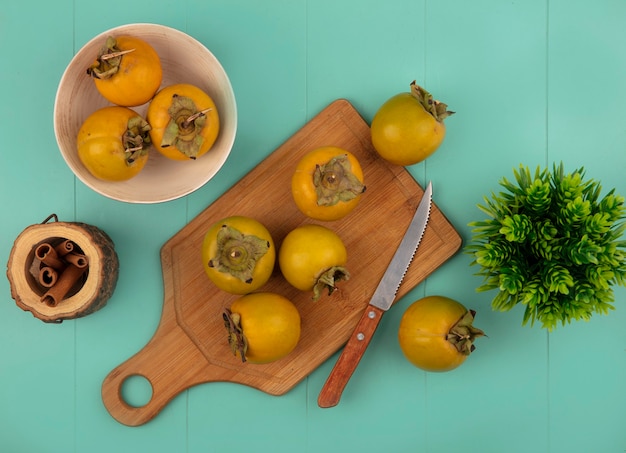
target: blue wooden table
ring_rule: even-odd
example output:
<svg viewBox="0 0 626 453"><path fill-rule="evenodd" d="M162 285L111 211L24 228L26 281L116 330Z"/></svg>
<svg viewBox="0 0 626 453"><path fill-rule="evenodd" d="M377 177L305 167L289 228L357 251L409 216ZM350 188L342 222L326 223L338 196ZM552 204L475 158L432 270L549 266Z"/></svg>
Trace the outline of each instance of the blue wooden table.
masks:
<svg viewBox="0 0 626 453"><path fill-rule="evenodd" d="M331 101L346 97L369 122L380 105L415 79L458 113L447 120L448 134L442 147L425 162L408 168L418 182L433 181L436 202L467 242L472 234L467 224L484 216L475 206L521 163L532 168L562 161L568 171L582 166L605 187L626 195L626 50L626 0L435 1L431 0L344 1L330 0L133 1L37 0L30 2L4 2L0 12L0 77L1 187L0 258L6 263L15 237L25 228L55 212L61 220L94 223L112 236L122 265L117 289L106 307L92 316L48 325L19 309L11 298L7 279L0 280L0 453L109 452L324 452L621 453L626 451L626 290L617 287L614 312L547 332L539 327L521 326L522 308L505 313L491 311L491 294L474 291L480 283L467 254L459 253L394 306L385 318L338 406L320 410L315 399L336 359L336 354L285 396L275 397L238 384L216 383L197 386L179 395L150 423L133 429L117 423L105 410L100 394L103 377L146 344L158 325L163 299L159 249L165 242ZM71 58L91 37L115 26L135 22L151 22L178 28L204 43L221 61L231 79L238 102L239 128L232 154L218 176L189 196L163 204L137 205L116 202L94 193L73 176L57 149L51 114L58 81ZM477 341L478 349L461 368L447 374L426 374L404 361L395 337L402 312L415 299L432 294L447 295L478 311L476 324L489 335Z"/></svg>

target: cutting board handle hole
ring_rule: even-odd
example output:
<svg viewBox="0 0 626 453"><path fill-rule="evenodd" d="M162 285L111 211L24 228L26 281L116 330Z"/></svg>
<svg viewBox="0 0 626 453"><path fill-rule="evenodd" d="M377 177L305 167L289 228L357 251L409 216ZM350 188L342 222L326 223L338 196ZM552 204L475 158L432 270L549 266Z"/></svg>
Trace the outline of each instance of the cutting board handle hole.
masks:
<svg viewBox="0 0 626 453"><path fill-rule="evenodd" d="M135 374L127 377L121 384L121 398L129 405L136 408L140 408L146 406L151 401L153 394L153 389L149 380L145 377L139 374Z"/></svg>

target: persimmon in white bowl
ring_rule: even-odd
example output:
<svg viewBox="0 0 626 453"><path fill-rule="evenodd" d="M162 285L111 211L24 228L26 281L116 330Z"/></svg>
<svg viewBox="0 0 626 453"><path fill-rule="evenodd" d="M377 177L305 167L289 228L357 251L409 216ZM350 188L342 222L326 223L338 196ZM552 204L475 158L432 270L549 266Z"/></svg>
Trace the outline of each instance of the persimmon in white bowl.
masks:
<svg viewBox="0 0 626 453"><path fill-rule="evenodd" d="M231 152L237 129L237 112L235 96L229 79L219 60L200 42L183 32L169 27L155 24L128 24L102 32L85 44L71 60L62 76L57 90L54 107L54 131L62 157L78 179L91 189L102 195L115 200L132 203L157 203L176 199L189 194L206 184L221 168ZM160 90L174 84L186 83L200 88L212 98L219 114L220 126L217 138L209 151L198 159L186 161L174 161L151 148L146 166L133 178L123 181L104 181L92 175L79 159L76 141L79 129L88 116L99 109L113 104L100 94L87 70L94 62L102 47L110 36L131 36L139 38L150 44L159 56L163 74ZM145 119L149 102L132 108Z"/></svg>

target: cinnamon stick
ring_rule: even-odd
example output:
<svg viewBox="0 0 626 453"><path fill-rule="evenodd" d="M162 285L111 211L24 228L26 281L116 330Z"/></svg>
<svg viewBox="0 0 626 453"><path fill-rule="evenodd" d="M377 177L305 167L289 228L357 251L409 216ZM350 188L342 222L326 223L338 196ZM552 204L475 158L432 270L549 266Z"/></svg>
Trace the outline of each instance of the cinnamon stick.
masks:
<svg viewBox="0 0 626 453"><path fill-rule="evenodd" d="M41 297L41 301L52 307L57 306L62 301L86 270L86 266L82 268L70 263L62 272L59 276L56 284L52 287Z"/></svg>
<svg viewBox="0 0 626 453"><path fill-rule="evenodd" d="M70 263L80 268L84 268L88 266L88 261L87 257L83 254L76 253L72 252L73 253L69 253L64 256L64 260L68 263Z"/></svg>
<svg viewBox="0 0 626 453"><path fill-rule="evenodd" d="M55 252L56 250L58 256L63 257L69 253L73 252L75 248L74 244L71 240L67 239L60 243L55 246Z"/></svg>
<svg viewBox="0 0 626 453"><path fill-rule="evenodd" d="M41 262L50 267L56 270L62 270L65 268L65 264L60 260L58 255L54 247L48 243L42 243L37 247L35 251L35 255Z"/></svg>
<svg viewBox="0 0 626 453"><path fill-rule="evenodd" d="M39 271L38 276L38 280L41 285L47 288L53 287L56 283L58 279L58 273L54 268L47 266L43 266Z"/></svg>

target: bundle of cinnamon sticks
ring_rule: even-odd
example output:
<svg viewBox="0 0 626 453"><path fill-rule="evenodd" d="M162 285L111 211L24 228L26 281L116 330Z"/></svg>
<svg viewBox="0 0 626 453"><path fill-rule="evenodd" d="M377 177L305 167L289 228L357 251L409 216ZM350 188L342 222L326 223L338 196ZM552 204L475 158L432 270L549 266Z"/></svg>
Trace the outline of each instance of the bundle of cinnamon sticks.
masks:
<svg viewBox="0 0 626 453"><path fill-rule="evenodd" d="M56 306L66 298L71 290L88 269L88 258L72 240L65 240L55 245L50 242L44 242L36 247L32 270L34 276L42 287L46 289L45 293L41 296L41 301L52 307Z"/></svg>

